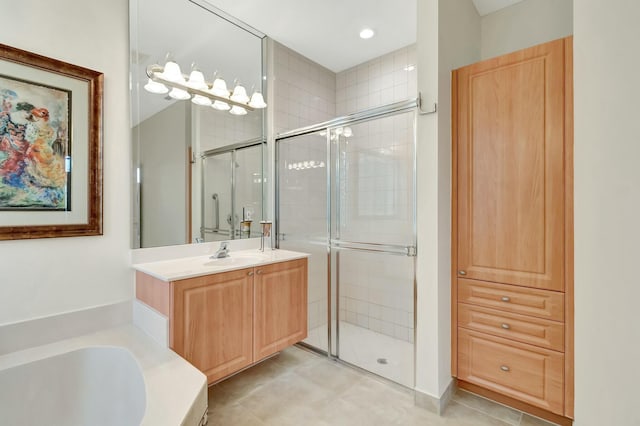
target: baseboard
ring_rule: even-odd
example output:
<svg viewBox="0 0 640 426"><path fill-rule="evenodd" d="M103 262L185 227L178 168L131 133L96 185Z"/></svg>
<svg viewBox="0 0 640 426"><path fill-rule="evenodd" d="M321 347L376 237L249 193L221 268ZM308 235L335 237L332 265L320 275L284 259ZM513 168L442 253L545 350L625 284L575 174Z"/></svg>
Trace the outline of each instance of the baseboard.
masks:
<svg viewBox="0 0 640 426"><path fill-rule="evenodd" d="M86 309L0 326L0 355L50 343L130 323L132 319L132 300Z"/></svg>
<svg viewBox="0 0 640 426"><path fill-rule="evenodd" d="M455 392L456 384L454 380L451 380L449 384L441 396L438 398L422 392L418 390L414 390L414 401L415 405L441 416L446 409L451 399Z"/></svg>

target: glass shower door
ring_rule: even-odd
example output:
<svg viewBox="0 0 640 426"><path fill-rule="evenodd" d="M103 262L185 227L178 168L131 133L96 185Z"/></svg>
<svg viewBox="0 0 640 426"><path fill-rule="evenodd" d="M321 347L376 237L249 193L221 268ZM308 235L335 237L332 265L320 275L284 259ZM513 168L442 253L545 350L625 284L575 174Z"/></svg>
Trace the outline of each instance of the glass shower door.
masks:
<svg viewBox="0 0 640 426"><path fill-rule="evenodd" d="M326 352L328 348L328 256L327 171L327 135L315 133L282 140L277 143L277 163L278 207L276 228L279 248L309 253L308 274L308 337L304 342L309 345Z"/></svg>
<svg viewBox="0 0 640 426"><path fill-rule="evenodd" d="M415 108L390 112L382 117L335 120L341 124L304 131L315 132L284 135L276 143L277 172L276 229L279 248L310 253L309 264L308 310L309 336L305 343L334 357L409 387L414 387L414 340L415 266L416 241L415 228Z"/></svg>
<svg viewBox="0 0 640 426"><path fill-rule="evenodd" d="M233 165L231 152L227 152L203 158L202 207L202 225L201 234L206 242L226 240L232 238L232 195L232 167Z"/></svg>
<svg viewBox="0 0 640 426"><path fill-rule="evenodd" d="M206 242L242 238L256 237L260 236L260 227L259 223L262 218L262 192L263 184L262 161L262 144L258 144L205 155L203 159L202 180L202 225L201 234ZM248 232L241 224L245 221L249 226Z"/></svg>
<svg viewBox="0 0 640 426"><path fill-rule="evenodd" d="M245 148L239 149L235 151L235 194L234 201L236 206L234 209L236 217L241 221L246 220L249 225L250 231L247 232L244 228L236 226L236 237L242 238L257 237L261 236L260 222L262 219L262 193L263 183L262 160L262 145L255 145Z"/></svg>
<svg viewBox="0 0 640 426"><path fill-rule="evenodd" d="M331 249L335 257L338 313L336 355L340 359L409 387L414 386L414 330L415 228L414 175L415 153L414 110L341 127L331 128L332 182L332 212Z"/></svg>

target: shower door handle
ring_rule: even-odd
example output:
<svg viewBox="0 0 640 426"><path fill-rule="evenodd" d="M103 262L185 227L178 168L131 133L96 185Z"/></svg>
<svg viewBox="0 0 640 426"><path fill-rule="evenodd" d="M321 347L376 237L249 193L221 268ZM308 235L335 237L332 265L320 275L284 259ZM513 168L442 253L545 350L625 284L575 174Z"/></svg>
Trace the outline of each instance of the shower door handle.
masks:
<svg viewBox="0 0 640 426"><path fill-rule="evenodd" d="M213 209L214 217L214 226L213 231L216 232L220 230L219 225L219 197L217 193L215 193L212 195L214 207Z"/></svg>

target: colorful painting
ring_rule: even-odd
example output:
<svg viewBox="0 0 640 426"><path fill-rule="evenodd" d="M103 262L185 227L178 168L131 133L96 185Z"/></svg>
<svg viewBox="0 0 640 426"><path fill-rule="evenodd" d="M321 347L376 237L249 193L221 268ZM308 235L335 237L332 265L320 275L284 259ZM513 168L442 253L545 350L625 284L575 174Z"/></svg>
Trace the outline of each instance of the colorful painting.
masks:
<svg viewBox="0 0 640 426"><path fill-rule="evenodd" d="M41 210L46 211L59 210L68 211L71 207L69 156L71 144L70 137L71 121L71 92L40 84L0 75L0 210Z"/></svg>

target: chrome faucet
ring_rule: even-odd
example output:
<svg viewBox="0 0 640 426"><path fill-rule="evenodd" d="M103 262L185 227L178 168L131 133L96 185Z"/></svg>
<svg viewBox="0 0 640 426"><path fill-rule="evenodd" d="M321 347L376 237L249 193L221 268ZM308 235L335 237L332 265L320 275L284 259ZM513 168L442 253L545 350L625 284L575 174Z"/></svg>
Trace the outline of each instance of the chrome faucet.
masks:
<svg viewBox="0 0 640 426"><path fill-rule="evenodd" d="M229 256L228 242L224 241L220 243L220 248L211 256L210 257L211 259L224 258Z"/></svg>

